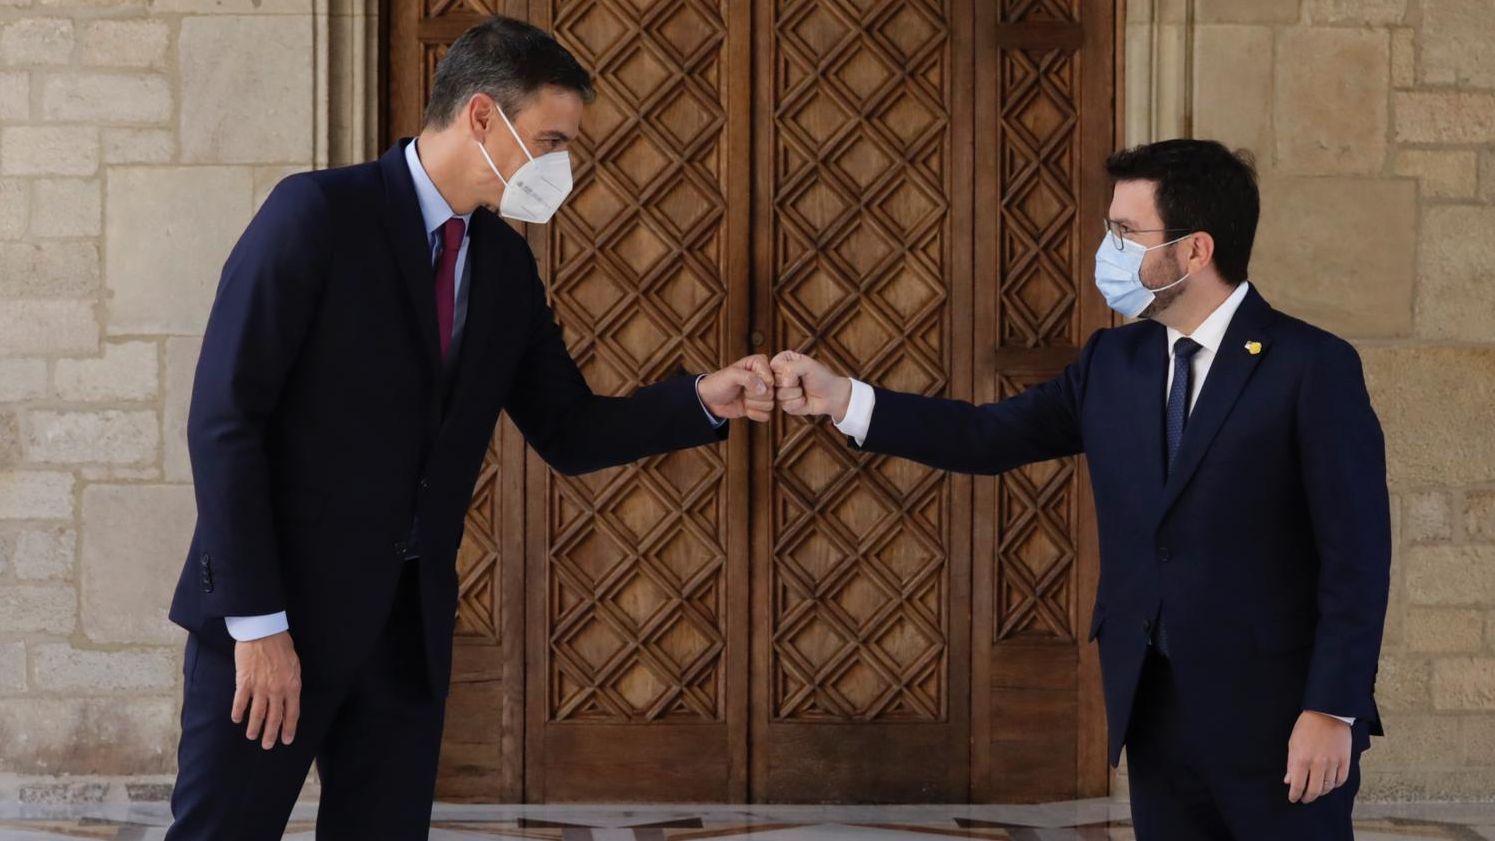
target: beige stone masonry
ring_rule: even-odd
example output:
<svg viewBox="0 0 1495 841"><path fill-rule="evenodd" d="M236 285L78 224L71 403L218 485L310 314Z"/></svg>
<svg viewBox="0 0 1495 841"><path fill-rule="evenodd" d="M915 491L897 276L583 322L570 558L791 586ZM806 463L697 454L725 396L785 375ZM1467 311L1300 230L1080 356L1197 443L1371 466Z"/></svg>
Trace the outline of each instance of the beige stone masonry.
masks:
<svg viewBox="0 0 1495 841"><path fill-rule="evenodd" d="M70 402L113 401L136 401L151 400L158 394L159 372L159 345L153 342L126 341L105 343L101 358L61 359L56 362L54 372L55 391L58 398Z"/></svg>
<svg viewBox="0 0 1495 841"><path fill-rule="evenodd" d="M1133 143L1174 136L1211 137L1254 152L1262 175L1263 215L1250 277L1277 307L1348 337L1360 348L1372 401L1386 431L1394 561L1377 695L1389 735L1364 756L1362 799L1490 799L1495 796L1495 423L1495 157L1495 3L1479 0L1159 0L1154 21L1151 3L1131 4L1127 27L1127 141Z"/></svg>
<svg viewBox="0 0 1495 841"><path fill-rule="evenodd" d="M1387 31L1337 28L1303 28L1282 33L1277 45L1274 123L1278 128L1276 139L1276 163L1284 171L1301 174L1377 174L1382 168L1386 153L1386 129L1388 122L1389 61L1390 41Z"/></svg>
<svg viewBox="0 0 1495 841"><path fill-rule="evenodd" d="M83 493L80 577L83 631L93 643L170 645L182 643L182 633L166 619L170 598L187 553L196 509L190 485L91 484Z"/></svg>

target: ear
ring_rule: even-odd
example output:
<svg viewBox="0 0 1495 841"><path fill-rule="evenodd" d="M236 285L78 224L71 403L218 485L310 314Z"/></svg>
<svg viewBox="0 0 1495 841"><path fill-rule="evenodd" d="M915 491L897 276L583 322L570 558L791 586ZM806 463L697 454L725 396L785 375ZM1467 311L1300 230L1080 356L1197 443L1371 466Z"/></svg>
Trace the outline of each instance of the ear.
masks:
<svg viewBox="0 0 1495 841"><path fill-rule="evenodd" d="M473 94L469 99L463 112L467 126L474 138L480 141L489 133L498 118L494 101L485 93L479 92Z"/></svg>
<svg viewBox="0 0 1495 841"><path fill-rule="evenodd" d="M1212 263L1215 248L1215 244L1211 234L1200 231L1190 236L1187 269L1191 273L1199 272Z"/></svg>

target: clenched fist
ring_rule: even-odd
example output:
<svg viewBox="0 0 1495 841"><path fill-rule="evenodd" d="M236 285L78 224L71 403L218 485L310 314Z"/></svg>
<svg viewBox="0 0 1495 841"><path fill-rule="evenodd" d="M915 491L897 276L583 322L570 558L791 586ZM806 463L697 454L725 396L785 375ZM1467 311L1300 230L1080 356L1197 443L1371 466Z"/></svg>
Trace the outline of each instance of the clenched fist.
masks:
<svg viewBox="0 0 1495 841"><path fill-rule="evenodd" d="M702 378L698 385L698 395L709 412L720 419L734 419L744 417L754 421L767 421L774 406L773 384L774 378L767 355L759 354L744 358L730 366Z"/></svg>
<svg viewBox="0 0 1495 841"><path fill-rule="evenodd" d="M830 369L808 356L792 351L783 351L773 358L771 365L777 387L776 398L781 408L788 414L806 416L829 415L838 423L846 417L852 393L851 379L833 373Z"/></svg>

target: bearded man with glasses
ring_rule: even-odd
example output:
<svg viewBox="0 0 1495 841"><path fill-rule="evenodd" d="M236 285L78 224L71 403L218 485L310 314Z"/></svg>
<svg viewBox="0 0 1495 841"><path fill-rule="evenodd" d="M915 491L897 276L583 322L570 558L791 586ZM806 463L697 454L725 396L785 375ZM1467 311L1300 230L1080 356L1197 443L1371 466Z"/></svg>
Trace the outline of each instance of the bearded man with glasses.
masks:
<svg viewBox="0 0 1495 841"><path fill-rule="evenodd" d="M1095 259L1095 281L1110 306L1136 323L1095 333L1061 376L1008 400L987 406L892 392L839 376L809 357L786 351L773 360L780 406L794 415L829 415L855 447L960 472L990 475L1038 461L1084 453L1088 460L1100 535L1100 584L1088 638L1099 641L1112 764L1127 747L1132 812L1139 841L1194 839L1349 841L1360 754L1382 730L1373 692L1389 589L1390 533L1384 442L1355 349L1338 337L1273 309L1247 277L1261 202L1251 160L1211 141L1175 140L1123 151L1107 161L1115 190Z"/></svg>

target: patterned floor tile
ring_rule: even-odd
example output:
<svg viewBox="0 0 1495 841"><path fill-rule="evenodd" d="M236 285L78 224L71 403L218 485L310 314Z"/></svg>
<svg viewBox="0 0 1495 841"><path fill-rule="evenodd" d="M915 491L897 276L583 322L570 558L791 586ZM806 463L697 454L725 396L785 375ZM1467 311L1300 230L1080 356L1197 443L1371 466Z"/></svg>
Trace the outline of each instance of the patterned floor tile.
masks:
<svg viewBox="0 0 1495 841"><path fill-rule="evenodd" d="M975 805L875 806L793 806L681 805L599 806L437 805L431 841L709 841L935 841L941 837L990 841L1136 841L1125 804L1094 800L1031 806ZM18 815L21 819L0 819L0 841L162 841L170 812L161 804L96 804L79 808L70 819L62 819L54 808L43 813L28 811L19 804L0 804L0 815ZM1495 804L1365 804L1357 813L1357 837L1362 841L1495 841ZM315 841L315 807L299 806L285 835L286 841Z"/></svg>

